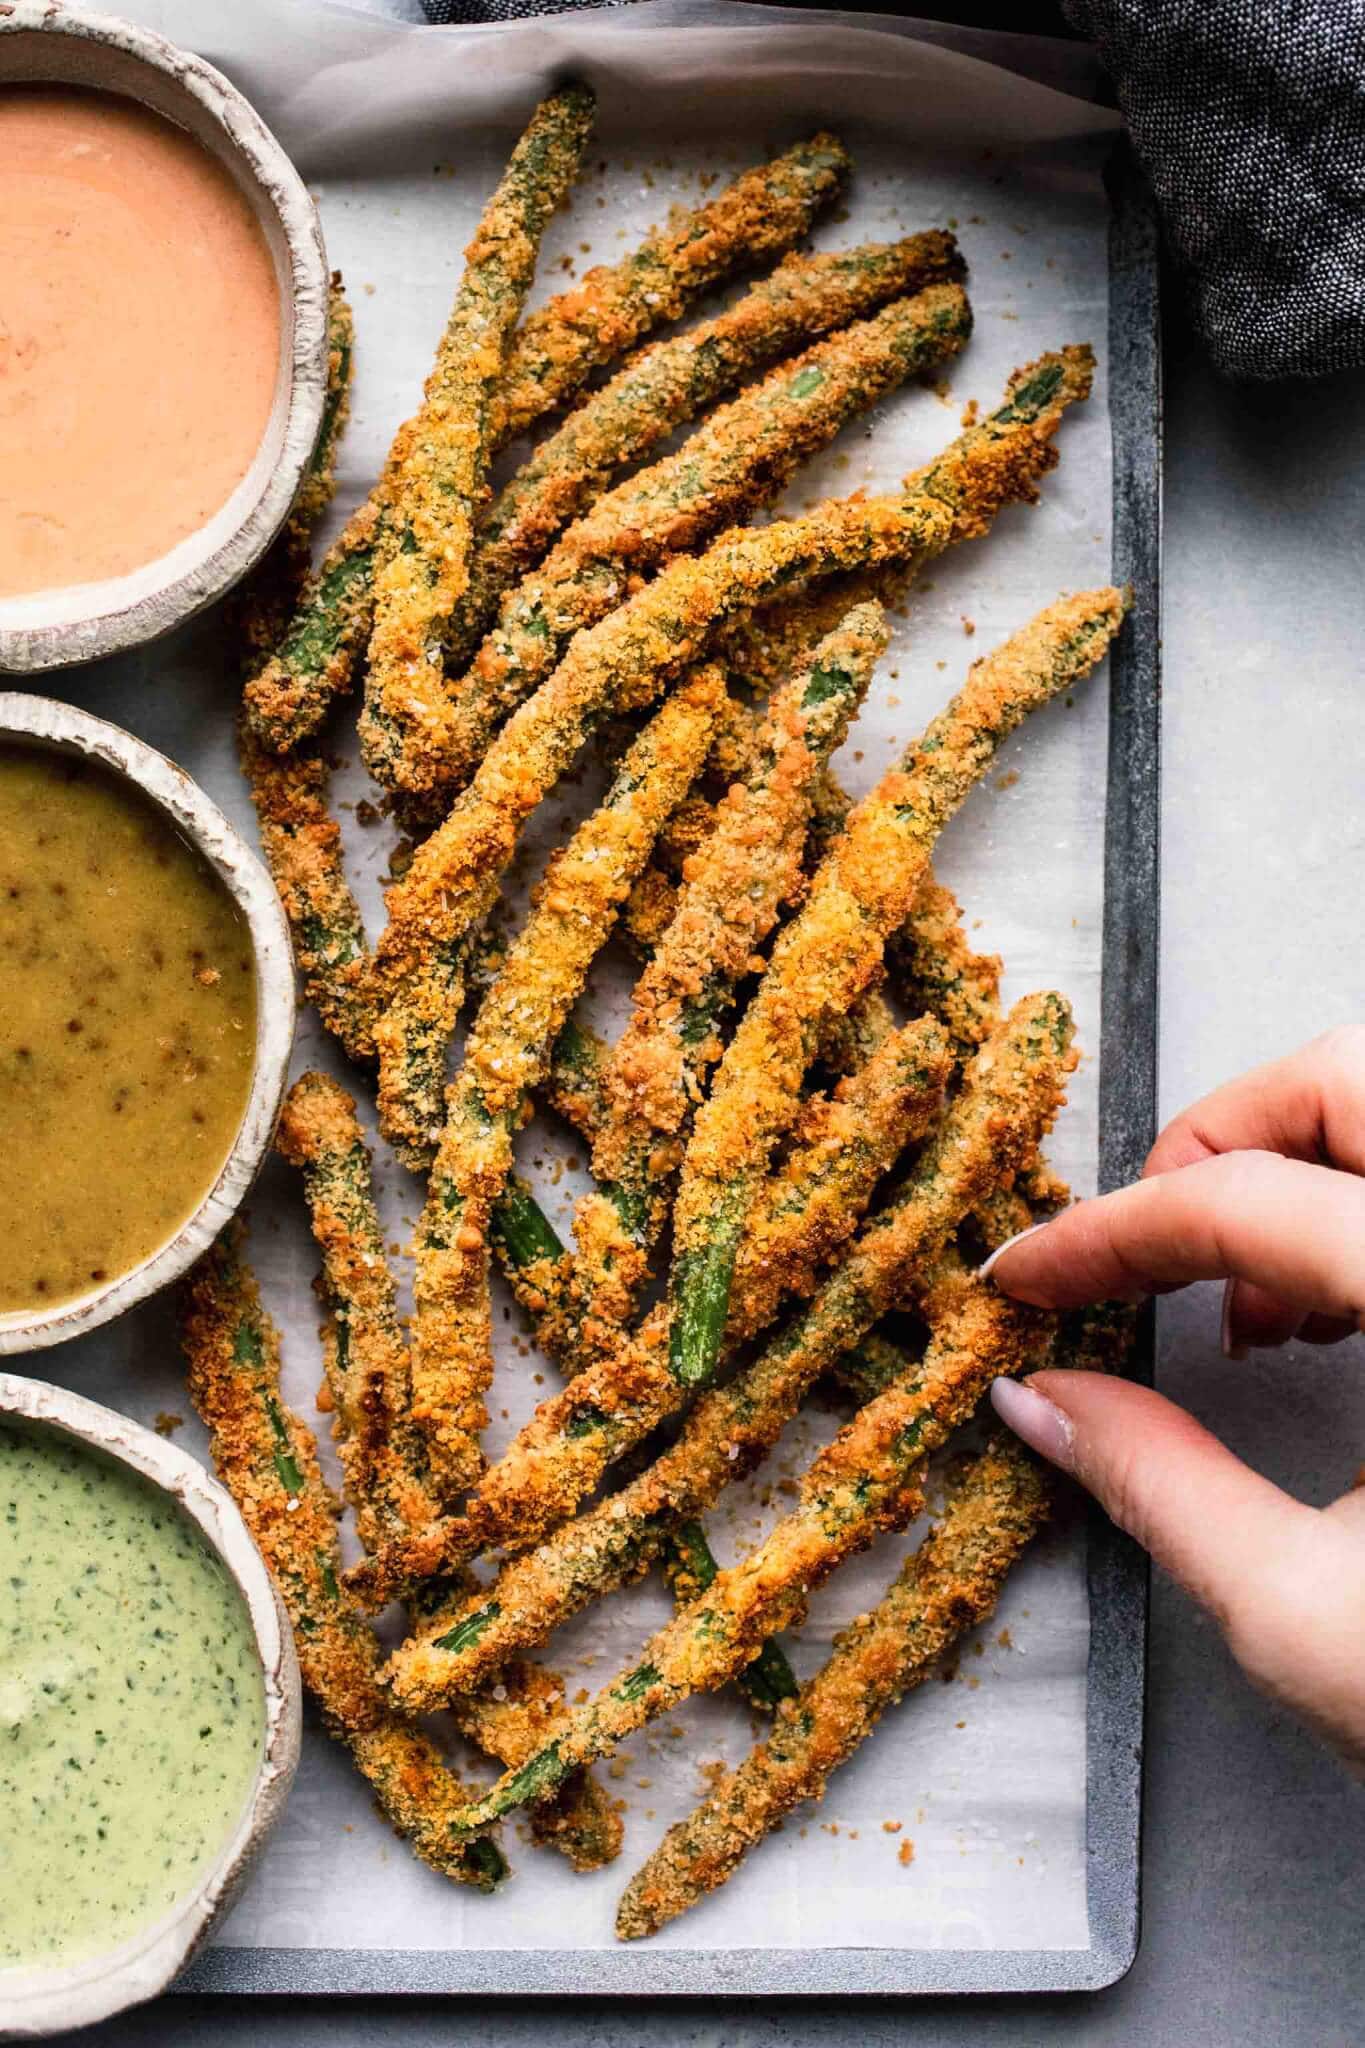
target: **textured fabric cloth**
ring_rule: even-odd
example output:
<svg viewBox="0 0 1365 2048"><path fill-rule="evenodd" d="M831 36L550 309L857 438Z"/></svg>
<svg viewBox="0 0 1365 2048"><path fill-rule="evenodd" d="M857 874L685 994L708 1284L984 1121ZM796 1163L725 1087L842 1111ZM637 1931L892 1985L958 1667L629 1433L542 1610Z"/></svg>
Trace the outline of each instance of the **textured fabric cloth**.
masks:
<svg viewBox="0 0 1365 2048"><path fill-rule="evenodd" d="M1098 45L1161 209L1170 245L1190 289L1196 320L1216 366L1231 377L1309 376L1365 363L1365 0L1061 0L1069 22ZM600 4L647 4L647 0L422 0L434 22L488 22Z"/></svg>
<svg viewBox="0 0 1365 2048"><path fill-rule="evenodd" d="M1138 151L1151 178L1175 258L1186 275L1201 331L1216 367L1228 375L1257 378L1315 374L1365 363L1365 0L1062 0L1068 19L1099 46Z"/></svg>
<svg viewBox="0 0 1365 2048"><path fill-rule="evenodd" d="M429 21L439 24L472 24L502 22L538 15L609 5L639 4L639 0L422 0Z"/></svg>

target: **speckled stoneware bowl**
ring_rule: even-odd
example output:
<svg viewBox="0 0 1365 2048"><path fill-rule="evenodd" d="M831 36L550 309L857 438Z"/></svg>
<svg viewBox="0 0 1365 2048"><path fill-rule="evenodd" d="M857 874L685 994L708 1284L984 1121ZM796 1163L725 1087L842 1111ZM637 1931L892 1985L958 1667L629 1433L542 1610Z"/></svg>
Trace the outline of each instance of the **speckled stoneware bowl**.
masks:
<svg viewBox="0 0 1365 2048"><path fill-rule="evenodd" d="M0 1417L10 1416L81 1441L127 1466L175 1499L223 1562L246 1604L259 1656L264 1688L265 1728L258 1774L240 1817L216 1862L168 1915L115 1948L77 1963L0 1970L0 2041L33 2038L85 2026L157 1995L174 1978L236 1896L255 1856L283 1809L299 1756L302 1721L299 1674L290 1630L268 1572L231 1498L195 1459L131 1420L53 1385L0 1372Z"/></svg>
<svg viewBox="0 0 1365 2048"><path fill-rule="evenodd" d="M214 870L243 913L251 937L257 980L256 1044L251 1089L237 1137L212 1187L171 1239L129 1271L73 1300L47 1309L0 1312L0 1357L58 1344L105 1323L175 1281L209 1245L241 1205L267 1153L284 1094L295 1021L295 989L290 939L283 909L266 869L219 809L181 768L119 727L54 700L17 693L0 693L0 743L35 744L86 757L126 780L163 811Z"/></svg>
<svg viewBox="0 0 1365 2048"><path fill-rule="evenodd" d="M263 441L246 476L208 524L150 564L117 579L0 599L0 671L32 673L102 656L145 643L177 625L222 595L252 567L283 523L317 436L325 393L327 266L316 209L287 156L247 101L211 66L149 31L106 15L86 14L54 0L4 0L0 7L0 85L61 84L106 90L134 100L185 128L219 160L245 194L263 230L272 257L280 300L280 353L273 407Z"/></svg>

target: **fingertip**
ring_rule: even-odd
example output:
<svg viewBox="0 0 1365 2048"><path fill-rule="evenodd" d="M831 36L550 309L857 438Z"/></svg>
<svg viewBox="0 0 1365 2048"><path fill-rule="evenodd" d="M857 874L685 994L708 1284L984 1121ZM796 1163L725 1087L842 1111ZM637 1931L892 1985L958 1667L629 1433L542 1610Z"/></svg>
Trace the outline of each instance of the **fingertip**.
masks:
<svg viewBox="0 0 1365 2048"><path fill-rule="evenodd" d="M1015 1248L1048 1228L1053 1219L1045 1218L1016 1233L990 1253L978 1268L978 1277L982 1279L997 1277L999 1263L1013 1252ZM1005 1286L1004 1291L1013 1292L1011 1288Z"/></svg>
<svg viewBox="0 0 1365 2048"><path fill-rule="evenodd" d="M1026 1382L1000 1377L991 1384L990 1397L997 1416L1029 1447L1063 1471L1070 1472L1074 1466L1074 1429L1069 1417L1051 1401Z"/></svg>

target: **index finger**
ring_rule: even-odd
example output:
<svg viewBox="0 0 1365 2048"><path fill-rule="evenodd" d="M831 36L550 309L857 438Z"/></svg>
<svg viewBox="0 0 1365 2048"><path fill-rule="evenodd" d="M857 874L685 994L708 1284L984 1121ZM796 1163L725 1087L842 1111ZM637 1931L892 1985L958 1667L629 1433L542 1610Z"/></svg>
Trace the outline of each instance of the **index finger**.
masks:
<svg viewBox="0 0 1365 2048"><path fill-rule="evenodd" d="M1242 1152L1207 1158L1174 1172L1155 1174L1126 1189L1081 1203L1003 1249L985 1268L1004 1292L1034 1305L1063 1308L1114 1298L1135 1299L1201 1280L1234 1278L1249 1281L1295 1307L1356 1322L1365 1299L1365 1182L1348 1173L1264 1152Z"/></svg>
<svg viewBox="0 0 1365 2048"><path fill-rule="evenodd" d="M1339 1166L1352 1173L1365 1174L1365 1026L1348 1026L1328 1032L1289 1055L1246 1072L1189 1107L1164 1128L1153 1147L1144 1170L1145 1176L1180 1168L1209 1157L1236 1151L1263 1151Z"/></svg>

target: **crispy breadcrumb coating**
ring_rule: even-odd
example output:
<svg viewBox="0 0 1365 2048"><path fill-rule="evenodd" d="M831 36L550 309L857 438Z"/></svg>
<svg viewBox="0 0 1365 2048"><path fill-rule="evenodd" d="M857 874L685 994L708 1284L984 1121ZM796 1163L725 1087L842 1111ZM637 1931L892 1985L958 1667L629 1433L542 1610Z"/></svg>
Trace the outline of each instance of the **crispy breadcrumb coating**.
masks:
<svg viewBox="0 0 1365 2048"><path fill-rule="evenodd" d="M364 708L360 723L362 754L373 777L387 786L410 786L405 771L423 744L429 708L442 703L443 644L451 616L467 585L475 519L485 495L487 467L494 443L492 411L527 292L533 280L541 236L574 181L591 133L596 98L586 86L572 84L547 98L536 109L466 251L466 266L403 459L375 559L374 604Z"/></svg>
<svg viewBox="0 0 1365 2048"><path fill-rule="evenodd" d="M709 1095L695 1118L675 1208L670 1341L671 1367L684 1386L704 1385L714 1372L726 1319L734 1262L755 1188L775 1143L797 1114L801 1087L827 1021L845 1011L879 974L886 939L902 924L917 897L936 837L983 774L1004 738L1034 709L1087 674L1104 655L1125 614L1125 599L1117 590L1105 589L1058 601L972 668L965 686L854 812L816 877L799 916L781 932L766 973L725 1052Z"/></svg>
<svg viewBox="0 0 1365 2048"><path fill-rule="evenodd" d="M377 1682L379 1644L342 1587L336 1504L322 1477L312 1434L280 1397L278 1332L262 1308L254 1277L240 1255L241 1230L233 1225L195 1267L183 1289L181 1333L189 1369L189 1392L210 1433L214 1465L236 1501L289 1613L304 1683L316 1699L330 1732L347 1745L378 1797L387 1819L429 1866L455 1881L490 1890L507 1872L505 1861L494 1840L469 1841L451 1832L451 1818L469 1794L429 1738L398 1719Z"/></svg>
<svg viewBox="0 0 1365 2048"><path fill-rule="evenodd" d="M315 446L285 525L238 593L229 602L228 617L249 674L271 656L288 625L310 571L312 535L335 494L337 448L349 416L354 350L354 321L339 272L332 273L329 286L327 329L328 357L323 408Z"/></svg>
<svg viewBox="0 0 1365 2048"><path fill-rule="evenodd" d="M788 250L803 238L817 212L835 198L852 167L848 152L835 136L822 132L770 161L747 171L697 209L678 213L615 265L598 265L568 290L525 319L514 340L493 412L492 436L499 446L572 397L595 368L616 358L653 329L678 318L694 298L734 270Z"/></svg>
<svg viewBox="0 0 1365 2048"><path fill-rule="evenodd" d="M836 1638L831 1658L780 1712L773 1733L734 1771L726 1774L694 1812L671 1829L623 1894L615 1927L623 1941L654 1933L728 1879L746 1853L803 1801L821 1798L829 1778L873 1730L882 1713L932 1674L940 1657L961 1635L990 1616L1009 1570L1048 1515L1051 1487L1040 1466L1016 1442L999 1438L963 1472L943 1514L878 1603Z"/></svg>
<svg viewBox="0 0 1365 2048"><path fill-rule="evenodd" d="M1088 394L1093 364L1088 350L1075 348L1046 357L1013 379L1005 407L964 435L893 497L835 501L802 518L729 533L698 558L682 558L602 623L577 636L554 673L505 725L442 826L419 848L404 878L388 894L389 923L376 952L376 977L385 1012L375 1030L391 1086L413 1090L415 1112L428 1129L438 1121L444 1054L463 997L463 943L490 909L527 817L571 765L590 729L606 713L647 704L704 650L726 619L776 594L853 567L927 559L957 541L984 533L1003 504L1036 496L1038 478L1056 461L1053 438L1067 405Z"/></svg>
<svg viewBox="0 0 1365 2048"><path fill-rule="evenodd" d="M776 923L781 903L797 891L813 779L821 763L841 742L887 640L879 606L854 608L775 696L752 780L734 786L700 848L687 859L675 915L633 993L631 1014L603 1075L604 1115L594 1139L592 1165L601 1189L580 1201L574 1222L579 1255L575 1277L583 1323L601 1329L591 1348L612 1342L610 1330L628 1322L646 1267L646 1256L666 1221L667 1195L691 1113L721 1048L720 1030L740 984Z"/></svg>
<svg viewBox="0 0 1365 2048"><path fill-rule="evenodd" d="M704 758L723 682L717 669L704 667L665 703L627 754L608 796L546 869L531 915L485 998L471 1031L461 1072L448 1093L446 1118L416 1239L412 1376L414 1417L424 1431L437 1482L447 1495L474 1481L483 1465L478 1439L486 1418L483 1397L492 1375L489 1243L490 1212L511 1171L513 1138L527 1110L529 1093L546 1071L552 1046L582 988L592 961L610 932L631 881L647 858L660 824L674 807Z"/></svg>
<svg viewBox="0 0 1365 2048"><path fill-rule="evenodd" d="M453 691L423 727L421 746L404 765L402 786L418 793L468 777L499 724L551 673L570 638L617 608L636 579L760 507L774 503L799 464L830 442L849 420L878 403L908 377L940 363L966 343L971 314L961 286L945 283L893 303L871 318L843 329L778 368L707 418L677 452L634 474L602 497L564 534L543 565L505 595L496 626Z"/></svg>
<svg viewBox="0 0 1365 2048"><path fill-rule="evenodd" d="M1063 1100L1065 1076L1074 1064L1069 1013L1060 996L1024 998L986 1043L901 1189L869 1222L805 1311L729 1384L708 1391L686 1416L676 1444L628 1486L570 1524L564 1519L587 1494L609 1460L678 1408L684 1398L663 1357L658 1312L643 1327L628 1374L589 1370L539 1410L449 1532L449 1547L507 1538L512 1514L543 1538L540 1550L505 1567L494 1587L472 1603L459 1625L442 1637L426 1633L402 1646L388 1667L396 1697L417 1711L466 1686L512 1650L533 1642L599 1592L644 1568L673 1523L697 1515L771 1447L815 1381L874 1327L943 1253L957 1224L1001 1181L1032 1157Z"/></svg>
<svg viewBox="0 0 1365 2048"><path fill-rule="evenodd" d="M369 1551L408 1528L424 1526L436 1511L424 1443L411 1418L411 1383L407 1347L399 1325L395 1291L373 1193L370 1156L356 1117L354 1098L327 1074L311 1070L295 1081L285 1101L276 1135L277 1150L302 1173L313 1233L323 1255L322 1294L330 1310L331 1390L347 1495L356 1512L358 1534Z"/></svg>
<svg viewBox="0 0 1365 2048"><path fill-rule="evenodd" d="M320 749L310 742L291 754L276 756L259 745L244 721L239 727L239 760L256 811L262 847L290 926L296 960L305 993L326 1028L352 1060L364 1066L375 1059L374 1018L368 946L359 906L345 876L340 828L327 803L329 772Z"/></svg>
<svg viewBox="0 0 1365 2048"><path fill-rule="evenodd" d="M603 492L615 470L638 461L669 435L737 386L744 377L895 298L963 275L963 264L953 236L933 230L889 244L868 244L848 250L790 255L719 315L643 350L598 391L590 393L505 486L479 524L470 581L447 643L447 665L462 669L490 624L502 594L540 559L559 533Z"/></svg>
<svg viewBox="0 0 1365 2048"><path fill-rule="evenodd" d="M462 1822L471 1829L488 1825L515 1807L545 1797L573 1769L613 1752L624 1739L695 1692L714 1689L732 1678L774 1632L803 1617L810 1593L841 1563L868 1546L879 1533L905 1528L925 1504L921 1483L925 1459L973 1409L992 1378L1037 1364L1051 1342L1051 1319L1008 1302L943 1256L926 1307L934 1333L923 1362L861 1409L804 1474L795 1508L739 1563L721 1572L701 1598L654 1634L634 1663L571 1715L566 1729L469 1807Z"/></svg>

